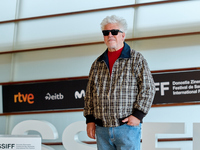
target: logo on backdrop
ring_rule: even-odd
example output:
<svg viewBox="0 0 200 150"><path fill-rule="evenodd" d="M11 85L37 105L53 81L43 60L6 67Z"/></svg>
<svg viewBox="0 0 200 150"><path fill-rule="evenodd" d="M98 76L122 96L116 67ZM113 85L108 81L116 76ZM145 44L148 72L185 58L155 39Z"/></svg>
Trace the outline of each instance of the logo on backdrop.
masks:
<svg viewBox="0 0 200 150"><path fill-rule="evenodd" d="M7 144L3 143L1 144L0 145L0 149L11 149L15 148L15 144L9 144L11 143Z"/></svg>
<svg viewBox="0 0 200 150"><path fill-rule="evenodd" d="M170 85L170 82L159 82L161 83L157 82L155 83L156 89L156 91L160 91L160 95L163 96L165 95L165 91L168 91L169 90L169 86L167 85Z"/></svg>
<svg viewBox="0 0 200 150"><path fill-rule="evenodd" d="M196 94L200 93L200 80L187 80L183 81L172 81L172 94L175 95L181 95ZM165 96L165 91L169 91L170 90L169 88L170 82L157 82L155 83L156 89L156 91L160 91L160 95L163 96Z"/></svg>
<svg viewBox="0 0 200 150"><path fill-rule="evenodd" d="M25 104L27 102L29 104L33 104L34 102L34 95L32 93L28 94L21 94L19 91L17 95L16 93L14 96L14 103L19 103L17 102L22 103L24 102Z"/></svg>
<svg viewBox="0 0 200 150"><path fill-rule="evenodd" d="M63 100L64 99L64 95L60 93L59 94L55 93L53 94L55 95L51 95L50 93L47 93L45 97L45 100Z"/></svg>
<svg viewBox="0 0 200 150"><path fill-rule="evenodd" d="M80 94L77 90L74 95L75 95L75 99L80 99L85 97L85 90L81 90Z"/></svg>
<svg viewBox="0 0 200 150"><path fill-rule="evenodd" d="M173 72L161 73L153 74L153 76L155 83L156 89L156 93L153 104L172 103L176 103L195 102L200 101L200 71L196 70L195 71L191 71Z"/></svg>

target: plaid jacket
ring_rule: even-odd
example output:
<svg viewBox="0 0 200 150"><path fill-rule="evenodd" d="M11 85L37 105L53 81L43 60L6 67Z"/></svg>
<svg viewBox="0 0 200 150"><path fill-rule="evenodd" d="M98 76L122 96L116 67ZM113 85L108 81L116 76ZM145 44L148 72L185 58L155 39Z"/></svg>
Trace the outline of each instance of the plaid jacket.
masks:
<svg viewBox="0 0 200 150"><path fill-rule="evenodd" d="M84 116L86 117L86 122L96 122L96 120L101 120L104 127L115 127L120 125L120 119L125 118L131 115L135 116L141 120L146 115L150 108L152 104L155 92L155 88L153 79L147 63L143 56L138 52L131 50L128 44L124 43L124 47L120 56L113 65L112 73L110 77L108 61L107 50L99 57L95 60L91 67L85 98Z"/></svg>

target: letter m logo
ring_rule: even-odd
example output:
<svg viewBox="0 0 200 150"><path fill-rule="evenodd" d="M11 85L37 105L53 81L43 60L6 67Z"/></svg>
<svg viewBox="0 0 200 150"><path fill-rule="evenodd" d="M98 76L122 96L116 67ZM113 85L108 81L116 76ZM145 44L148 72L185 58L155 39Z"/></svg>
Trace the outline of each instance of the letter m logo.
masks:
<svg viewBox="0 0 200 150"><path fill-rule="evenodd" d="M81 90L80 94L77 90L74 95L75 95L75 99L80 99L84 97L85 97L85 91L83 90Z"/></svg>

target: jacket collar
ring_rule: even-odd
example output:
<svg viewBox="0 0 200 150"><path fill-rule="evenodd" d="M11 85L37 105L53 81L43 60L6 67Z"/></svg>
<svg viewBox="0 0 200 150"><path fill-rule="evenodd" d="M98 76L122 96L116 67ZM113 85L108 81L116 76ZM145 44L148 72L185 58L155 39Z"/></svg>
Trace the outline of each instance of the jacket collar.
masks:
<svg viewBox="0 0 200 150"><path fill-rule="evenodd" d="M124 41L124 47L122 51L120 56L118 57L123 59L124 58L130 58L131 57L130 50L131 52L130 46L126 43ZM107 64L108 62L108 54L107 56L108 49L106 49L106 51L99 57L97 61L103 61L104 60Z"/></svg>

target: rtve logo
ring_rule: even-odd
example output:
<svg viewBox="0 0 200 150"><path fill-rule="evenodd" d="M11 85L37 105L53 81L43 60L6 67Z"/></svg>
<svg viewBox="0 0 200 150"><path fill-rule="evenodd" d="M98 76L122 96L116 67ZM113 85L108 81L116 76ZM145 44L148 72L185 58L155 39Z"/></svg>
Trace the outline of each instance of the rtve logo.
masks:
<svg viewBox="0 0 200 150"><path fill-rule="evenodd" d="M21 94L19 91L17 95L16 93L14 96L14 103L21 102L19 103L26 102L30 104L33 104L34 102L34 95L32 93L28 94Z"/></svg>

